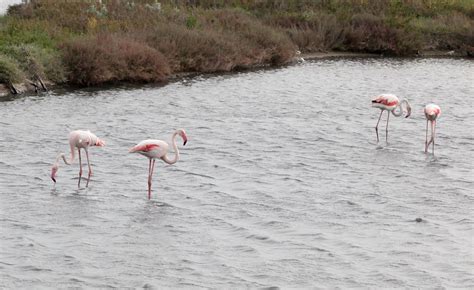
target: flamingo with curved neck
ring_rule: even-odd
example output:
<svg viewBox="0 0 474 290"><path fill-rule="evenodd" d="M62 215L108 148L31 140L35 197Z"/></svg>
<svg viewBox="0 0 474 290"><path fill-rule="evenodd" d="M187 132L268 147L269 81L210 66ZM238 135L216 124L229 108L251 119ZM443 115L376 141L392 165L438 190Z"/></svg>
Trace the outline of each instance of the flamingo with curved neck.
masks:
<svg viewBox="0 0 474 290"><path fill-rule="evenodd" d="M148 178L148 199L152 198L151 197L151 192L152 176L154 171L155 161L157 158L161 159L166 163L171 165L176 163L179 159L179 151L178 147L176 143L176 137L179 136L183 139L183 147L187 142L187 136L184 129L178 129L173 133L172 138L172 146L174 151L174 155L171 159L168 153L169 148L169 144L167 142L160 140L154 140L152 139L144 140L140 142L129 150L130 153L138 153L149 158Z"/></svg>
<svg viewBox="0 0 474 290"><path fill-rule="evenodd" d="M91 146L96 146L101 147L105 146L105 142L89 131L76 130L69 133L69 138L70 150L70 154L69 161L66 157L64 153L59 153L56 158L55 162L52 167L51 172L51 178L55 184L56 182L56 175L59 169L59 165L61 158L67 166L73 163L75 157L74 152L77 148L78 153L80 169L79 173L78 188L80 185L83 169L82 171L81 149L85 150L88 166L88 177L86 185L87 188L92 174L92 169L90 164L89 157L88 148Z"/></svg>
<svg viewBox="0 0 474 290"><path fill-rule="evenodd" d="M392 94L382 94L372 99L372 107L381 109L381 111L375 128L376 132L377 140L377 144L379 141L378 127L383 111L387 110L386 136L386 141L388 144L388 128L390 112L397 117L401 116L404 112L403 107L404 104L407 112L405 118L408 118L411 114L411 107L408 101L405 99L400 102L398 98ZM397 107L399 109L397 113L396 111Z"/></svg>

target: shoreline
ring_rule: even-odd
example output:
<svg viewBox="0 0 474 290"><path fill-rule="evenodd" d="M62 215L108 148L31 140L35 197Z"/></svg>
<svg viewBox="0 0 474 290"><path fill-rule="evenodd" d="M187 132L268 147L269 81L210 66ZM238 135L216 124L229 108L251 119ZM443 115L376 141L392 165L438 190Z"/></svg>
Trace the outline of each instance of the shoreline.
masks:
<svg viewBox="0 0 474 290"><path fill-rule="evenodd" d="M421 52L417 55L400 57L401 56L387 56L382 54L355 52L344 52L331 51L327 52L303 53L294 57L292 62L288 65L292 65L302 60L318 60L338 58L385 58L389 57L398 58L458 58L469 57L464 54L453 51L425 51ZM187 77L191 77L204 74L197 72L180 72L182 73L171 74L168 81L175 81ZM20 90L19 96L20 95L35 93L35 87L27 83L21 83L19 84L15 84L16 88ZM9 87L5 83L0 83L0 97L5 97L13 95L10 91ZM67 86L67 84L59 85L47 82L48 87L56 87ZM256 65L248 68L249 69L263 67L260 65Z"/></svg>
<svg viewBox="0 0 474 290"><path fill-rule="evenodd" d="M420 51L417 55L407 56L393 56L375 53L353 52L341 52L335 51L323 52L307 53L303 53L295 57L295 61L302 57L305 60L314 60L319 59L338 58L360 57L375 58L397 58L401 59L406 58L456 58L470 57L469 56L459 52L451 51L440 51L435 50L431 51Z"/></svg>

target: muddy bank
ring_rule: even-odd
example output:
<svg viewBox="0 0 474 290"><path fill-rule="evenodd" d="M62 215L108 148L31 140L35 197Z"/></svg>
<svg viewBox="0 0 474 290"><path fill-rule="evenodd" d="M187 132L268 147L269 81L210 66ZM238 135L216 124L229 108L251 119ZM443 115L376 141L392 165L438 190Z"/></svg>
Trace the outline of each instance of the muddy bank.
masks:
<svg viewBox="0 0 474 290"><path fill-rule="evenodd" d="M359 57L376 58L386 57L382 54L367 53L347 52L318 52L314 53L307 53L299 54L294 58L293 63L297 63L306 60L328 59L333 58ZM5 83L0 83L0 97L16 94L33 94L45 90L38 84L33 85L30 81L25 83L15 84L13 89ZM424 57L428 58L433 57L444 57L448 58L455 57L467 57L467 55L459 52L451 51L424 51L412 57ZM190 72L188 73L182 73L171 75L169 78L170 81L178 80L185 77L190 77L203 74L201 73ZM45 81L45 86L48 88L59 86L53 83ZM257 68L262 66L256 66L250 68Z"/></svg>

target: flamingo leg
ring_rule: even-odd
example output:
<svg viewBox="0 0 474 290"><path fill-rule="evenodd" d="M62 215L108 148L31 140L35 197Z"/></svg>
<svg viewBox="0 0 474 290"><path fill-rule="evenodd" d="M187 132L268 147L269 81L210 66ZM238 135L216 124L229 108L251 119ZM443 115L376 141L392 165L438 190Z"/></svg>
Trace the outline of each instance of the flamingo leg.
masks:
<svg viewBox="0 0 474 290"><path fill-rule="evenodd" d="M426 130L425 145L425 153L427 153L428 147L428 124L429 122L427 118L426 125Z"/></svg>
<svg viewBox="0 0 474 290"><path fill-rule="evenodd" d="M149 177L149 195L148 197L150 200L151 196L151 182L154 170L155 163L155 159L154 158L152 162L151 163L151 159L150 158L151 171Z"/></svg>
<svg viewBox="0 0 474 290"><path fill-rule="evenodd" d="M433 149L432 147L433 151L433 155L434 153L434 130L435 122L437 121L431 121L431 137L429 141L426 146L428 151L429 146L433 143Z"/></svg>
<svg viewBox="0 0 474 290"><path fill-rule="evenodd" d="M386 131L386 143L388 143L388 128L390 113L390 111L387 111L388 114L387 115Z"/></svg>
<svg viewBox="0 0 474 290"><path fill-rule="evenodd" d="M154 172L155 160L154 158L153 161L151 170L151 174L152 176Z"/></svg>
<svg viewBox="0 0 474 290"><path fill-rule="evenodd" d="M78 148L79 163L80 169L79 173L78 188L80 187L80 184L82 176L83 170L82 171L82 166L81 155L80 148Z"/></svg>
<svg viewBox="0 0 474 290"><path fill-rule="evenodd" d="M383 111L384 110L381 110L378 120L378 121L375 128L377 139L377 143L379 142L378 127Z"/></svg>
<svg viewBox="0 0 474 290"><path fill-rule="evenodd" d="M86 157L88 166L88 177L86 185L87 188L90 180L90 178L92 174L92 170L89 159L88 150L86 149L84 149L86 153Z"/></svg>
<svg viewBox="0 0 474 290"><path fill-rule="evenodd" d="M151 180L152 164L152 160L150 157L149 161L149 165L148 178L148 199L152 198L151 197Z"/></svg>
<svg viewBox="0 0 474 290"><path fill-rule="evenodd" d="M433 121L432 124L432 152L434 156L435 140L435 133L436 121Z"/></svg>

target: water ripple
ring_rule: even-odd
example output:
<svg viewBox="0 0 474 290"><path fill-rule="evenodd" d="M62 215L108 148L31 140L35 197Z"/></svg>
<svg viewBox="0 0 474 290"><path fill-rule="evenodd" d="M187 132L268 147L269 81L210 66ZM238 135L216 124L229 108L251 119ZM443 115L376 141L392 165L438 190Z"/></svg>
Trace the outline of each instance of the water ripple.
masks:
<svg viewBox="0 0 474 290"><path fill-rule="evenodd" d="M306 62L292 67L185 79L162 86L128 87L53 92L48 95L10 98L0 103L2 133L0 137L0 288L257 288L268 289L291 288L396 288L473 288L472 261L474 158L474 141L471 102L474 63L461 59L339 59ZM58 152L68 152L67 132L76 128L90 129L107 142L107 147L90 150L94 173L89 188L77 189L78 165L62 166L55 187L49 178L49 170ZM157 160L153 182L153 200L147 201L147 159L127 152L127 148L148 137L169 140L174 128L184 127L189 137L188 145L180 148L181 160L171 167ZM374 127L379 112L369 107L371 97L381 92L392 92L412 102L413 119L390 118L389 143L376 144ZM424 155L424 126L423 105L429 102L439 103L444 112L438 123L437 156Z"/></svg>

